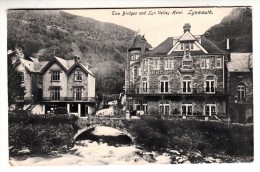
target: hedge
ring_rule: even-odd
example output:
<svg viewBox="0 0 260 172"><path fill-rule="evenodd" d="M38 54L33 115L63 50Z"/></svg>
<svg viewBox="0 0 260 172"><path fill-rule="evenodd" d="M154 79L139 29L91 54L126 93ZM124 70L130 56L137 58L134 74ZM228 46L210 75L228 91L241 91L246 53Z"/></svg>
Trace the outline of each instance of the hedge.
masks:
<svg viewBox="0 0 260 172"><path fill-rule="evenodd" d="M173 120L151 119L144 119L140 120L136 120L124 121L128 131L132 134L135 138L136 143L144 147L152 150L163 151L168 148L171 149L182 149L185 151L193 151L198 150L205 154L223 153L230 155L240 155L253 156L253 125L229 124L229 125L221 122L211 121L186 120L178 119Z"/></svg>
<svg viewBox="0 0 260 172"><path fill-rule="evenodd" d="M48 153L52 151L61 151L65 150L69 147L73 147L74 143L73 137L78 128L76 124L77 118L76 116L60 115L33 115L29 113L9 113L9 146L14 148L10 153L17 153L18 150L25 148L30 149L31 153L35 153L39 154L44 153Z"/></svg>

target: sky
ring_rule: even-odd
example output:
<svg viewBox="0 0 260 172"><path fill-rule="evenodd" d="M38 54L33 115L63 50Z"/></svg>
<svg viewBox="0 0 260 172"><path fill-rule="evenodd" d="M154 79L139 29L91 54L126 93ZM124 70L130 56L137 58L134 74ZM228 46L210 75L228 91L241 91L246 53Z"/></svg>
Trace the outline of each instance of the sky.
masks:
<svg viewBox="0 0 260 172"><path fill-rule="evenodd" d="M183 25L188 22L191 26L191 33L195 35L201 35L205 33L205 31L216 24L220 23L222 19L230 13L232 9L231 7L209 7L207 8L161 8L127 9L92 9L70 10L63 10L69 13L80 16L89 17L100 21L112 23L120 25L128 28L145 35L145 37L150 44L154 47L158 45L168 37L177 36L181 36L183 33ZM208 14L194 14L200 11ZM162 13L158 12L161 11Z"/></svg>

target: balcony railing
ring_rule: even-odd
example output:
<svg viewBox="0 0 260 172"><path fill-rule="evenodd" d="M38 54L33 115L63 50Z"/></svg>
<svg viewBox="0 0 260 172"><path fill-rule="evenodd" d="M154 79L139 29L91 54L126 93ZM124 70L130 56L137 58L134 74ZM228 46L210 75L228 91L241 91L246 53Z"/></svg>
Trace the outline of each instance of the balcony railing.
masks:
<svg viewBox="0 0 260 172"><path fill-rule="evenodd" d="M66 101L81 102L96 102L96 98L94 97L83 97L79 98L71 97L61 97L53 99L51 98L53 97L43 97L42 101L43 100L44 101L48 101L59 102Z"/></svg>
<svg viewBox="0 0 260 172"><path fill-rule="evenodd" d="M129 87L131 88L126 88L126 93L129 94L225 94L225 89L221 88L211 88L207 89L203 87L204 88L189 88L191 89L179 87L177 91L177 89L172 90L171 88L165 89L167 88L161 89L163 88L133 88ZM212 92L210 92L206 90L210 90ZM213 90L215 91L212 91Z"/></svg>

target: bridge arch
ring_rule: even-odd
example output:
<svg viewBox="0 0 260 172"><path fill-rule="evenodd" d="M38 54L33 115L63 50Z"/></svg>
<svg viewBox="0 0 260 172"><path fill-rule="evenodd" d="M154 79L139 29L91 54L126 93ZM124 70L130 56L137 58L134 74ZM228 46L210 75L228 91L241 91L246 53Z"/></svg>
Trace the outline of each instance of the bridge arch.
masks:
<svg viewBox="0 0 260 172"><path fill-rule="evenodd" d="M132 143L134 142L134 138L125 128L123 122L119 119L98 119L94 121L96 122L88 122L74 135L73 139L76 141L81 140L85 140L81 138L87 138L87 135L93 135L93 133L92 133L95 129L97 127L109 127L117 130L122 133L120 133L116 136L114 136L114 139L125 139L125 141L128 141ZM106 137L104 134L103 137ZM109 137L108 134L107 137ZM95 138L97 137L92 137Z"/></svg>

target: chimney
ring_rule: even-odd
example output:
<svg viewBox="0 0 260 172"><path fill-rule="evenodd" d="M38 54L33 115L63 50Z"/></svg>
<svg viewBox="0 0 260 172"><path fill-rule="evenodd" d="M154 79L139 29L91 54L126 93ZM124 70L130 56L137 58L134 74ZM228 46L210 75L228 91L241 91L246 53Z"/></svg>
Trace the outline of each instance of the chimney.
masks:
<svg viewBox="0 0 260 172"><path fill-rule="evenodd" d="M227 38L227 50L229 50L229 38Z"/></svg>
<svg viewBox="0 0 260 172"><path fill-rule="evenodd" d="M189 23L185 23L185 25L183 27L184 33L188 31L189 33L190 31L191 25Z"/></svg>
<svg viewBox="0 0 260 172"><path fill-rule="evenodd" d="M80 63L80 57L78 56L74 56L74 59L75 63Z"/></svg>

